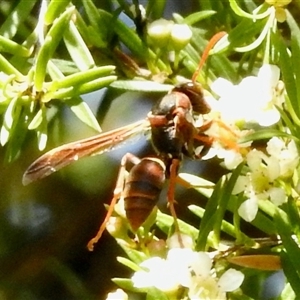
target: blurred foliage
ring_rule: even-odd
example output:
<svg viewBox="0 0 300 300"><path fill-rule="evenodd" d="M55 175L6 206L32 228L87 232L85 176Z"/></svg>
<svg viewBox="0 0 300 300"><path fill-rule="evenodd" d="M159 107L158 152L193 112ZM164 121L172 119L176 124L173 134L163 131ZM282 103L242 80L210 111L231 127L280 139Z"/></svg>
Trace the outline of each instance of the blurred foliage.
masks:
<svg viewBox="0 0 300 300"><path fill-rule="evenodd" d="M116 238L122 249L106 234L92 254L86 250L86 243L93 235L105 214L103 203L111 200L120 158L127 150L142 157L153 152L145 140L124 145L112 153L80 162L44 180L23 188L21 182L22 175L30 163L39 156L39 151L52 148L71 140L76 140L98 132L105 131L145 117L153 102L163 95L183 78L190 79L197 68L201 54L212 36L221 31L229 33L215 47L197 78L208 92L211 85L220 76L236 84L243 78L255 73L264 64L274 64L279 66L286 91L284 109L278 108L282 120L275 126L259 130L243 140L268 140L274 136L293 139L299 148L300 105L299 90L300 29L298 24L299 2L284 3L280 1L229 0L183 1L133 1L114 0L100 1L84 0L68 1L62 0L40 1L29 0L8 1L2 0L0 4L0 90L1 195L0 268L0 299L104 299L109 291L116 288L111 280L128 291L140 293L128 278L139 263L149 256L145 240L152 237L152 223L140 233L145 239L138 250L126 245L122 239ZM273 299L298 299L300 295L299 245L299 216L297 184L279 183L289 191L288 202L278 208L271 203L261 203L256 217L251 223L243 222L236 211L242 198L232 195L233 188L244 167L242 163L232 173L230 178L222 176L225 172L214 159L206 163L194 162L183 166L182 172L196 174L180 174L184 183L195 190L178 189L175 199L185 198L178 206L179 217L190 222L180 222L182 232L194 238L196 251L217 250L224 237L244 251L258 256L263 252L279 254L286 282L281 295L275 295ZM147 30L150 23L161 18L171 19L174 24L188 25L192 32L191 40L153 40ZM229 295L230 299L263 299L262 285L271 272L252 269L251 264L239 266L246 277L240 293ZM158 211L156 218L158 236L170 236L173 218ZM271 244L256 250L258 236L271 239ZM157 300L166 296L151 289ZM298 181L299 165L293 176L293 183ZM116 256L129 256L118 259L125 267L117 263ZM214 189L200 188L211 184ZM274 235L279 239L272 243Z"/></svg>

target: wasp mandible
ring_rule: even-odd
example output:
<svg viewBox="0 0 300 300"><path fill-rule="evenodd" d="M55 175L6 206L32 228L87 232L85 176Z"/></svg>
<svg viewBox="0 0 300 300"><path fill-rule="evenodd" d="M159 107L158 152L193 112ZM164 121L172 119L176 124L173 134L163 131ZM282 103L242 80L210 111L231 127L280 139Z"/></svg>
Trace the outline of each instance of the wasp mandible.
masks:
<svg viewBox="0 0 300 300"><path fill-rule="evenodd" d="M192 77L192 81L177 85L165 96L153 106L146 119L134 123L123 127L88 138L66 144L49 151L32 163L23 175L23 184L28 184L33 181L43 178L81 158L109 151L117 144L141 132L150 131L152 144L157 156L140 159L128 153L123 156L113 198L105 218L97 234L88 244L89 251L93 249L93 245L99 240L112 213L115 204L121 196L125 199L126 215L133 231L137 230L145 221L158 201L158 196L167 177L170 181L168 191L168 202L171 213L174 218L175 229L179 232L174 204L174 195L175 183L181 159L185 156L196 159L201 157L211 146L212 140L203 132L210 126L210 122L197 128L196 118L210 112L210 107L204 98L201 85L196 81L199 72L210 50L225 33L221 31L211 39L203 54L197 69ZM128 176L125 175L129 160L134 165L130 170ZM199 146L203 148L199 154L196 150Z"/></svg>

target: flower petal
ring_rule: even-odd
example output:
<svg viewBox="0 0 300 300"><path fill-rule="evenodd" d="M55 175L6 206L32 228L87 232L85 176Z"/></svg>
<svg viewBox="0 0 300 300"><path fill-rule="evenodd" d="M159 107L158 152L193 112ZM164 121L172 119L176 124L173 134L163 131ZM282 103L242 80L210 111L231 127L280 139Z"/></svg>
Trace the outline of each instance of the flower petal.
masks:
<svg viewBox="0 0 300 300"><path fill-rule="evenodd" d="M212 261L210 257L204 252L199 252L198 251L197 256L191 267L197 276L201 276L205 277L209 276L211 268L212 268Z"/></svg>
<svg viewBox="0 0 300 300"><path fill-rule="evenodd" d="M240 287L245 277L243 273L234 269L228 269L220 278L218 282L221 290L225 292L230 292L235 290Z"/></svg>
<svg viewBox="0 0 300 300"><path fill-rule="evenodd" d="M234 86L231 82L226 79L219 77L221 78L218 78L212 83L210 87L213 92L220 96L230 96L231 93Z"/></svg>
<svg viewBox="0 0 300 300"><path fill-rule="evenodd" d="M274 88L278 82L280 77L280 69L275 65L268 64L264 64L259 70L258 74L258 78L263 81L266 86L271 86L269 87Z"/></svg>
<svg viewBox="0 0 300 300"><path fill-rule="evenodd" d="M273 187L269 189L268 192L270 196L270 199L274 204L278 206L286 202L287 200L287 196L286 198L285 192L282 188L278 187Z"/></svg>
<svg viewBox="0 0 300 300"><path fill-rule="evenodd" d="M239 215L246 221L249 222L253 221L258 211L258 205L256 200L255 197L253 197L243 202L240 206L238 210Z"/></svg>

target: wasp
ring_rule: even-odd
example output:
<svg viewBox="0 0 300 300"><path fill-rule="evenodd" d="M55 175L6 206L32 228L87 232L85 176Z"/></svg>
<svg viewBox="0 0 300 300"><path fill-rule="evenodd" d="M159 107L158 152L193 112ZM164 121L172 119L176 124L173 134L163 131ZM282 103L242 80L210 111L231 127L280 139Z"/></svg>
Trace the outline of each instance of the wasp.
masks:
<svg viewBox="0 0 300 300"><path fill-rule="evenodd" d="M204 59L204 53L191 82L182 83L176 86L166 95L153 106L146 119L88 138L66 144L49 151L32 163L23 175L23 185L39 179L43 178L83 157L99 154L112 149L118 144L141 132L150 132L152 144L156 154L156 157L148 157L140 159L132 154L128 153L123 156L113 197L106 216L97 234L88 244L89 251L93 249L93 245L99 240L113 211L115 203L122 197L124 198L126 216L131 227L134 232L143 224L155 206L165 181L169 178L168 198L169 208L174 219L175 229L179 231L174 204L174 190L179 167L183 156L198 159L211 147L212 140L204 132L210 126L209 122L198 127L196 124L197 118L210 112L210 107L204 98L202 87L196 80ZM212 39L206 49L206 55L216 42L224 33ZM133 164L127 177L126 173L129 163Z"/></svg>

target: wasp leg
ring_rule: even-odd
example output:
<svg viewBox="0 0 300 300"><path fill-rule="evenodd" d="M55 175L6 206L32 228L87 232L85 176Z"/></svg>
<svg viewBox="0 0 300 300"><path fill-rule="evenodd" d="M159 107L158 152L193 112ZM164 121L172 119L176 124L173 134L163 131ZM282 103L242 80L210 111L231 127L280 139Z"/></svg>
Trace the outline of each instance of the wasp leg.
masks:
<svg viewBox="0 0 300 300"><path fill-rule="evenodd" d="M126 174L126 166L128 161L130 161L134 164L138 164L141 160L129 152L122 157L116 185L113 194L113 199L112 199L107 212L105 218L100 227L95 237L90 240L87 245L87 247L89 251L93 251L94 247L94 244L98 242L106 228L106 225L114 210L114 207L117 202L120 198L123 192Z"/></svg>
<svg viewBox="0 0 300 300"><path fill-rule="evenodd" d="M175 199L175 189L178 171L179 166L180 164L180 160L178 159L173 159L171 164L170 167L170 172L169 185L167 195L168 199L168 203L171 214L173 216L174 222L175 230L178 235L178 241L181 248L184 248L184 246L180 232L180 229L174 204L176 202Z"/></svg>

